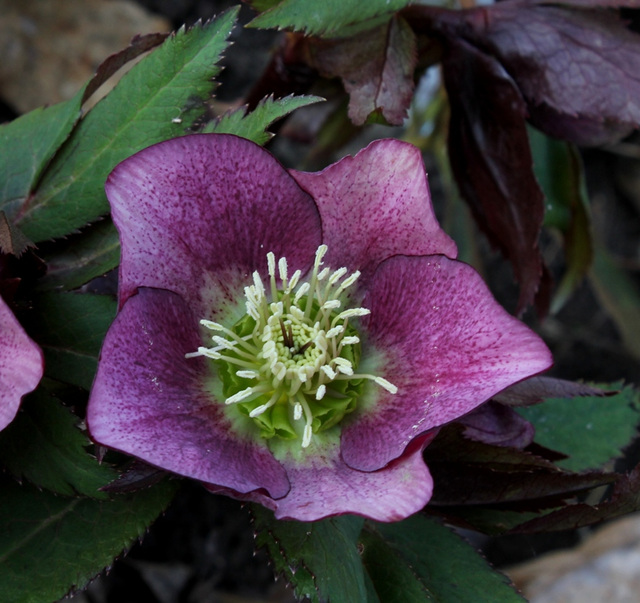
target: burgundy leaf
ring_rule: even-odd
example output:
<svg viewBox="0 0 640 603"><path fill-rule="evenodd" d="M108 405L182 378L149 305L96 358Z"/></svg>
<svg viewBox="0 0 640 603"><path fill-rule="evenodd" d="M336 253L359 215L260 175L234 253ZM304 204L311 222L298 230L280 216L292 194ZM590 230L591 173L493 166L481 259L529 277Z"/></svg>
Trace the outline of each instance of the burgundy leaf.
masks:
<svg viewBox="0 0 640 603"><path fill-rule="evenodd" d="M521 4L540 5L555 5L576 6L584 8L622 7L627 8L640 8L640 0L560 0L557 2L552 2L549 0L521 0Z"/></svg>
<svg viewBox="0 0 640 603"><path fill-rule="evenodd" d="M475 410L456 421L465 426L464 435L473 440L498 446L505 446L517 448L524 448L532 443L535 433L535 429L531 423L522 417L509 407L492 400L484 404Z"/></svg>
<svg viewBox="0 0 640 603"><path fill-rule="evenodd" d="M529 451L493 445L467 439L462 425L454 423L441 429L434 441L426 448L424 455L434 479L434 494L430 504L452 506L475 504L518 504L520 510L530 510L558 505L578 492L615 481L619 475L594 472L586 474L576 474L563 471L550 461Z"/></svg>
<svg viewBox="0 0 640 603"><path fill-rule="evenodd" d="M384 25L349 38L325 41L315 39L310 47L311 64L327 77L340 77L350 97L348 116L357 125L362 125L368 120L377 120L381 117L391 125L402 125L412 98L414 86L413 73L417 59L415 37L407 22L397 16Z"/></svg>
<svg viewBox="0 0 640 603"><path fill-rule="evenodd" d="M164 471L152 466L134 459L119 477L100 489L102 491L115 494L135 492L144 489L148 488L160 482L169 474Z"/></svg>
<svg viewBox="0 0 640 603"><path fill-rule="evenodd" d="M616 11L572 9L565 7L508 1L464 13L465 29L459 31L467 40L495 56L515 81L527 101L530 121L548 134L568 139L580 144L602 144L621 137L640 123L640 35L628 29ZM597 6L585 2L577 2L581 6Z"/></svg>
<svg viewBox="0 0 640 603"><path fill-rule="evenodd" d="M447 463L430 462L429 466L435 486L430 505L460 505L499 504L521 502L534 503L532 507L555 504L561 504L565 500L592 488L608 484L615 480L616 475L596 472L585 474L575 474L558 471L534 471L504 472L483 466Z"/></svg>
<svg viewBox="0 0 640 603"><path fill-rule="evenodd" d="M560 472L561 470L551 461L531 452L489 444L469 439L462 424L453 423L441 429L435 439L425 450L424 457L430 463L441 463L449 465L459 465L481 467L506 473L516 473L521 472L530 473L536 471Z"/></svg>
<svg viewBox="0 0 640 603"><path fill-rule="evenodd" d="M581 396L601 396L614 395L616 391L605 391L601 389L595 388L583 383L578 383L556 378L543 376L536 376L520 382L509 387L493 397L495 401L511 406L528 406L541 403L548 398L571 398Z"/></svg>
<svg viewBox="0 0 640 603"><path fill-rule="evenodd" d="M621 477L617 482L609 499L596 505L591 505L584 503L579 503L560 509L542 517L526 522L513 529L512 533L529 533L545 531L555 531L575 529L608 520L640 510L640 464L629 475Z"/></svg>
<svg viewBox="0 0 640 603"><path fill-rule="evenodd" d="M510 259L517 279L521 285L518 312L532 302L541 282L543 267L538 245L538 238L543 218L543 195L532 172L532 158L525 125L526 105L513 81L496 60L463 41L450 41L443 65L444 78L451 105L451 115L449 135L449 155L453 171L461 192L471 207L478 223L492 241Z"/></svg>

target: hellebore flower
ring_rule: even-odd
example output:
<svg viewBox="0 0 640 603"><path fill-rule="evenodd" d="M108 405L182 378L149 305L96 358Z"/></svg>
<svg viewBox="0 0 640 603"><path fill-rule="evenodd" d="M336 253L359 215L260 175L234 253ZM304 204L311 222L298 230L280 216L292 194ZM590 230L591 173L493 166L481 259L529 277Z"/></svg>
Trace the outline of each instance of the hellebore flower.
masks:
<svg viewBox="0 0 640 603"><path fill-rule="evenodd" d="M0 430L4 429L15 417L18 411L22 397L36 388L43 374L43 359L41 350L28 336L2 298L0 298Z"/></svg>
<svg viewBox="0 0 640 603"><path fill-rule="evenodd" d="M355 513L385 521L401 519L421 509L430 498L433 484L421 453L441 425L468 412L505 387L550 366L550 354L539 338L495 303L481 279L468 265L455 261L456 247L435 221L420 153L414 146L395 140L382 140L318 173L287 172L268 152L246 140L231 135L193 135L154 145L119 164L109 177L106 189L121 240L120 311L106 337L86 417L93 440L156 466L203 482L210 490L261 503L275 511L277 517L309 521L341 513Z"/></svg>

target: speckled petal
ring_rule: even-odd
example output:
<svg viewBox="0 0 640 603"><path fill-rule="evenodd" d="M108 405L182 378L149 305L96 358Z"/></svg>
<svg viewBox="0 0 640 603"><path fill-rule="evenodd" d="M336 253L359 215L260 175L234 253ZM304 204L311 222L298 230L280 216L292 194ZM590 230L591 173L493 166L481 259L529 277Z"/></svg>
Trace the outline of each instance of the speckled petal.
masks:
<svg viewBox="0 0 640 603"><path fill-rule="evenodd" d="M263 487L271 496L282 497L290 490L284 469L273 457L263 441L256 442L236 432L223 412L223 404L206 391L207 380L210 376L207 361L201 357L185 359L185 353L195 350L202 344L194 315L182 299L169 291L141 288L137 294L129 298L116 318L105 339L87 413L88 426L92 437L96 442L131 455L158 467L189 477L218 484L244 493Z"/></svg>
<svg viewBox="0 0 640 603"><path fill-rule="evenodd" d="M394 139L386 139L374 142L354 156L349 156L317 173L290 171L298 183L315 198L321 213L324 232L324 242L330 247L324 263L335 268L344 266L351 270L360 269L363 273L362 283L381 261L395 254L414 255L443 254L455 259L457 252L455 244L440 227L434 215L423 162L419 149L412 145Z"/></svg>
<svg viewBox="0 0 640 603"><path fill-rule="evenodd" d="M42 353L38 346L29 338L5 302L0 297L0 430L4 429L14 418L19 408L22 397L36 388L43 374L43 362Z"/></svg>
<svg viewBox="0 0 640 603"><path fill-rule="evenodd" d="M422 451L436 434L431 434L415 439L407 453L383 469L373 472L364 472L351 469L339 458L314 457L308 466L287 465L284 461L291 484L291 490L285 498L274 500L258 492L243 495L207 485L210 490L259 503L273 510L277 518L286 520L313 521L331 516L350 513L385 522L401 520L422 509L432 496L433 480L422 458Z"/></svg>
<svg viewBox="0 0 640 603"><path fill-rule="evenodd" d="M286 257L292 269L306 269L312 262L322 235L319 214L313 199L299 187L284 168L267 151L247 140L228 135L204 134L174 139L149 147L119 164L109 177L106 187L114 221L120 233L122 248L120 276L120 299L122 304L140 285L162 288L179 293L200 316L217 317L241 298L244 286L251 284L251 274L255 269L265 274L267 251Z"/></svg>
<svg viewBox="0 0 640 603"><path fill-rule="evenodd" d="M380 393L377 405L354 414L342 433L342 453L346 463L359 470L376 470L399 456L414 437L463 415L509 385L549 368L552 363L551 354L540 338L524 325L506 312L494 299L478 274L469 266L441 256L423 257L396 256L383 263L374 274L364 304L372 313L364 325L369 345L383 352L387 361L382 374L399 388L397 394Z"/></svg>

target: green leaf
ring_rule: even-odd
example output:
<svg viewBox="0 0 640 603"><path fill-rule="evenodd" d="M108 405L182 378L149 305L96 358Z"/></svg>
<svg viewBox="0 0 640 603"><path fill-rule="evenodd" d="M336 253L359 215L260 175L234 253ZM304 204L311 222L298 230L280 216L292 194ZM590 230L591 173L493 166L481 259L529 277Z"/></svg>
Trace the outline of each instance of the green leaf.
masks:
<svg viewBox="0 0 640 603"><path fill-rule="evenodd" d="M558 461L559 465L569 470L578 471L600 468L609 461L621 456L621 450L628 445L637 434L637 426L640 420L640 393L629 386L623 388L617 395L605 397L579 397L568 400L563 398L552 398L538 405L517 409L518 413L536 426L536 443L565 454L570 458ZM611 389L611 385L599 385L604 389Z"/></svg>
<svg viewBox="0 0 640 603"><path fill-rule="evenodd" d="M45 108L36 109L6 124L0 125L0 206L11 218L35 185L42 172L56 151L68 137L80 115L83 88L70 100Z"/></svg>
<svg viewBox="0 0 640 603"><path fill-rule="evenodd" d="M120 254L119 236L113 224L109 219L92 224L81 232L49 245L43 243L39 248L39 254L46 263L47 267L47 274L38 281L38 288L42 290L61 289L75 289L95 278L103 275L117 266L119 262Z"/></svg>
<svg viewBox="0 0 640 603"><path fill-rule="evenodd" d="M334 603L355 603L366 600L367 589L364 572L357 547L357 538L363 524L363 519L352 516L344 516L311 523L275 520L271 512L255 505L253 511L257 532L257 545L266 547L274 563L275 570L285 575L288 582L292 583L299 598L308 597L312 602L330 601Z"/></svg>
<svg viewBox="0 0 640 603"><path fill-rule="evenodd" d="M566 271L556 290L551 307L551 312L557 312L566 302L586 275L593 259L593 248L589 204L582 161L577 149L571 144L550 138L530 127L528 131L534 162L534 173L545 195L545 225L559 229L565 240Z"/></svg>
<svg viewBox="0 0 640 603"><path fill-rule="evenodd" d="M129 71L110 94L94 107L75 129L69 140L45 174L33 197L17 218L18 224L26 235L35 241L63 236L107 213L109 209L103 188L106 178L116 164L136 152L155 143L184 134L204 112L204 102L211 94L216 84L212 80L220 70L216 64L227 45L226 39L235 21L237 9L232 9L207 25L197 25L187 31L180 30Z"/></svg>
<svg viewBox="0 0 640 603"><path fill-rule="evenodd" d="M16 419L0 434L0 462L15 476L20 479L25 478L38 487L47 489L59 494L71 496L81 494L95 498L108 498L99 489L116 478L117 473L104 464L99 464L95 457L89 455L85 449L91 443L79 429L77 418L54 397L41 388L24 401Z"/></svg>
<svg viewBox="0 0 640 603"><path fill-rule="evenodd" d="M87 389L91 387L97 366L97 361L103 339L116 313L116 301L108 296L62 292L58 293L44 293L34 300L34 314L29 322L30 334L43 349L45 360L45 375L57 380Z"/></svg>
<svg viewBox="0 0 640 603"><path fill-rule="evenodd" d="M514 590L506 577L493 570L479 554L453 531L430 518L415 515L401 522L392 524L367 522L361 537L363 547L362 559L369 576L374 584L379 599L385 603L402 603L422 601L436 601L440 603L453 603L489 600L502 603L520 603L524 601Z"/></svg>
<svg viewBox="0 0 640 603"><path fill-rule="evenodd" d="M325 100L320 97L314 96L287 96L287 97L275 100L270 97L261 100L257 107L247 115L246 106L226 114L206 125L202 132L215 133L225 133L232 134L249 139L261 145L267 142L273 135L265 130L274 122L298 108L316 103Z"/></svg>
<svg viewBox="0 0 640 603"><path fill-rule="evenodd" d="M19 485L6 478L0 483L0 585L3 603L47 603L58 600L73 588L82 588L97 574L112 563L114 558L145 533L148 526L168 505L175 491L175 484L167 483L130 495L119 496L109 501L60 497L27 485Z"/></svg>
<svg viewBox="0 0 640 603"><path fill-rule="evenodd" d="M284 0L276 6L269 8L249 23L249 27L288 29L325 37L338 37L347 36L382 24L396 12L407 6L411 0L366 0L324 0L320 2L309 2L305 0ZM267 3L261 2L261 6L268 7Z"/></svg>

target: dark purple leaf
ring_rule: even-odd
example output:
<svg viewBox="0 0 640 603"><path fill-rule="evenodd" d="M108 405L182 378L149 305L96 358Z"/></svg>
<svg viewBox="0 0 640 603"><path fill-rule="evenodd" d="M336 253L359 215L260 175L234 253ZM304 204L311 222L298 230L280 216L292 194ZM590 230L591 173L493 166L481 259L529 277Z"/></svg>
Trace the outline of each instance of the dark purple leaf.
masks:
<svg viewBox="0 0 640 603"><path fill-rule="evenodd" d="M434 505L458 505L499 504L519 502L526 502L525 507L541 507L559 506L567 499L587 490L610 483L616 479L616 475L596 472L581 474L568 473L560 471L501 471L484 466L430 462L429 466L434 482L434 491L430 503Z"/></svg>
<svg viewBox="0 0 640 603"><path fill-rule="evenodd" d="M119 477L100 489L101 491L115 494L135 492L155 485L160 482L169 474L162 470L137 460L133 460Z"/></svg>
<svg viewBox="0 0 640 603"><path fill-rule="evenodd" d="M552 5L575 6L583 8L617 7L634 8L640 8L640 0L558 0L556 3L549 0L521 0L521 4L540 5Z"/></svg>
<svg viewBox="0 0 640 603"><path fill-rule="evenodd" d="M531 472L541 470L552 472L560 472L557 466L549 460L531 452L488 444L471 440L467 438L462 425L454 423L443 427L437 436L425 450L424 457L430 466L437 463L457 464L482 467L503 472Z"/></svg>
<svg viewBox="0 0 640 603"><path fill-rule="evenodd" d="M543 531L556 531L574 529L594 524L640 510L640 464L628 475L620 478L615 485L611 497L607 500L596 505L581 503L571 505L542 517L525 522L511 531L515 533L531 533Z"/></svg>
<svg viewBox="0 0 640 603"><path fill-rule="evenodd" d="M532 302L539 287L543 271L542 261L538 247L538 238L543 218L543 195L533 175L531 154L525 125L526 105L514 82L496 60L463 41L450 41L443 63L444 78L451 105L451 115L449 135L449 155L453 171L461 193L470 205L478 223L492 241L510 260L521 287L518 308L518 312Z"/></svg>
<svg viewBox="0 0 640 603"><path fill-rule="evenodd" d="M413 74L417 60L415 36L405 20L395 16L387 24L348 38L324 41L315 39L310 44L311 64L326 77L340 77L346 90L350 94L349 117L357 125L362 125L368 120L378 121L382 119L390 124L402 125L412 98L414 85Z"/></svg>
<svg viewBox="0 0 640 603"><path fill-rule="evenodd" d="M581 396L601 396L614 395L616 391L607 391L589 386L583 383L578 383L561 379L543 376L535 376L511 386L494 396L493 400L509 406L528 406L541 403L548 398L571 398Z"/></svg>
<svg viewBox="0 0 640 603"><path fill-rule="evenodd" d="M515 81L527 101L530 121L548 134L568 139L579 144L602 144L623 136L640 123L640 35L628 29L616 11L573 9L566 7L508 1L460 13L465 25L458 28L458 35L495 56ZM578 2L581 6L597 6L586 2Z"/></svg>
<svg viewBox="0 0 640 603"><path fill-rule="evenodd" d="M430 505L518 504L518 510L533 510L563 505L564 500L580 492L615 481L619 475L596 472L579 474L563 471L548 460L530 452L472 441L464 437L462 426L453 424L442 429L437 437L426 449L424 454L434 481L434 491Z"/></svg>
<svg viewBox="0 0 640 603"><path fill-rule="evenodd" d="M517 448L524 448L532 443L535 433L535 429L531 423L507 406L491 400L460 419L457 422L465 426L464 436L470 439L488 444L499 446L507 446Z"/></svg>

